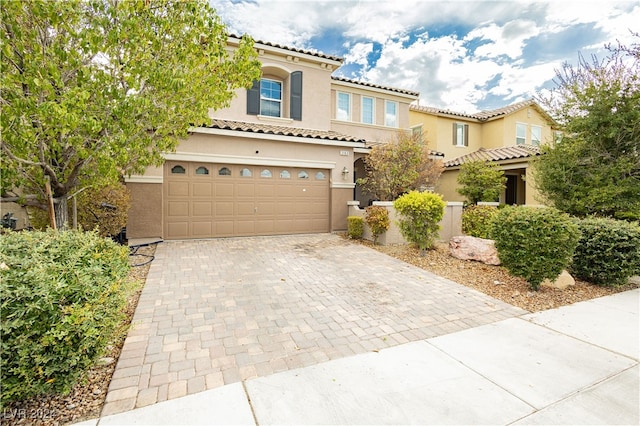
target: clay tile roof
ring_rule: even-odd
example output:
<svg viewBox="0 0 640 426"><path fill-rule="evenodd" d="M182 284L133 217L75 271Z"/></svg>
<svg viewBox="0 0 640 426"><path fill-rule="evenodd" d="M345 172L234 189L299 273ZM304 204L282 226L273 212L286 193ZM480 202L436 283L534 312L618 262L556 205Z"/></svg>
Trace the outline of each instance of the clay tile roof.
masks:
<svg viewBox="0 0 640 426"><path fill-rule="evenodd" d="M293 52L309 55L317 57L334 61L343 62L344 60L343 58L331 55L328 55L317 51L313 51L295 48L288 46L278 44L260 40L254 40L254 47L259 44L276 48L287 50ZM230 34L229 37L239 39L242 37L234 34Z"/></svg>
<svg viewBox="0 0 640 426"><path fill-rule="evenodd" d="M437 114L455 116L478 120L478 121L483 122L498 117L510 114L526 107L533 106L551 122L554 120L532 99L531 99L515 103L504 107L492 110L486 110L471 114L457 112L446 109L442 109L434 107L417 105L416 103L410 105L410 110L419 112L423 112L436 115Z"/></svg>
<svg viewBox="0 0 640 426"><path fill-rule="evenodd" d="M332 76L331 79L338 81L350 83L363 86L381 89L389 91L417 97L419 96L419 92L412 91L404 89L395 88L393 87L385 86L359 81L337 76Z"/></svg>
<svg viewBox="0 0 640 426"><path fill-rule="evenodd" d="M445 162L444 167L455 167L471 161L497 161L526 158L541 154L538 146L528 145L517 145L515 146L504 147L489 149L481 148L476 151Z"/></svg>
<svg viewBox="0 0 640 426"><path fill-rule="evenodd" d="M534 105L536 103L530 99L524 101L512 104L505 107L499 108L494 110L490 110L482 111L473 115L480 120L486 120L497 116L506 115L514 112L526 107Z"/></svg>
<svg viewBox="0 0 640 426"><path fill-rule="evenodd" d="M418 104L410 104L410 110L432 114L440 114L456 116L474 119L478 119L474 114L470 114L452 111L452 110L438 108L434 107L417 105Z"/></svg>
<svg viewBox="0 0 640 426"><path fill-rule="evenodd" d="M365 143L365 139L358 138L333 131L327 131L272 125L227 120L217 119L213 119L211 123L205 127L212 128L244 132L269 134L273 135L297 137L337 141L344 142L356 142Z"/></svg>

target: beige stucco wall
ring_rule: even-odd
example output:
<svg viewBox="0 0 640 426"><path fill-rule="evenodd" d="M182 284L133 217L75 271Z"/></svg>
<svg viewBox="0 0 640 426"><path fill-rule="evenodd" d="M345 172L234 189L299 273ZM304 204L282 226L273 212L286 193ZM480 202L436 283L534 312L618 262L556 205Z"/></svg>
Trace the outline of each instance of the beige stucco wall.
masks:
<svg viewBox="0 0 640 426"><path fill-rule="evenodd" d="M473 152L483 147L483 133L482 124L475 120L471 120L460 118L437 116L417 111L409 111L410 123L411 127L422 125L423 135L430 148L445 154L444 160L447 161ZM468 146L459 146L453 145L453 123L467 124L469 128Z"/></svg>
<svg viewBox="0 0 640 426"><path fill-rule="evenodd" d="M465 197L459 194L456 190L458 185L456 180L460 170L445 170L441 175L436 186L435 192L441 194L444 200L449 201L456 201L458 202L465 201Z"/></svg>
<svg viewBox="0 0 640 426"><path fill-rule="evenodd" d="M527 107L501 118L489 121L483 124L483 143L486 148L495 148L516 145L516 124L521 123L527 125L526 144L532 144L530 126L541 126L541 142L543 143L552 141L553 132L550 125L544 116L534 107Z"/></svg>
<svg viewBox="0 0 640 426"><path fill-rule="evenodd" d="M302 108L302 120L298 121L288 118L288 100L289 96L288 85L288 78L284 80L283 107L286 117L280 118L250 115L246 114L247 89L236 89L236 96L228 108L216 111L210 111L210 116L214 118L251 122L274 125L280 125L301 128L308 128L320 130L330 130L331 72L336 68L328 66L326 62L317 61L311 62L291 54L283 55L265 52L257 58L262 62L264 77L278 77L290 74L295 71L302 71L303 75ZM321 64L325 64L324 69Z"/></svg>
<svg viewBox="0 0 640 426"><path fill-rule="evenodd" d="M411 96L396 95L394 93L338 81L332 81L331 88L331 104L330 109L331 119L331 130L345 134L365 139L372 142L385 142L391 140L398 130L408 130L410 126L409 115L409 105L416 99ZM349 120L337 120L337 92L343 92L351 95L351 116ZM391 127L385 126L385 104L386 100L398 103L398 127ZM362 124L362 96L374 98L374 124Z"/></svg>
<svg viewBox="0 0 640 426"><path fill-rule="evenodd" d="M163 226L162 217L163 206L162 199L162 184L140 183L130 183L125 184L130 191L133 202L128 213L127 230L127 239L142 238L161 238Z"/></svg>

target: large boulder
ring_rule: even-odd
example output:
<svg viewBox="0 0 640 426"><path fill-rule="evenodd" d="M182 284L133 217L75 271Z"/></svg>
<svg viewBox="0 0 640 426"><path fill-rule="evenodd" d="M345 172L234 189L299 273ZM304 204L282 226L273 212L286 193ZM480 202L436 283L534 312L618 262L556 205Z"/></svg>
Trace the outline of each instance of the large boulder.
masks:
<svg viewBox="0 0 640 426"><path fill-rule="evenodd" d="M575 281L573 277L564 269L562 272L553 282L546 278L541 284L543 286L555 288L563 290L570 286L575 285Z"/></svg>
<svg viewBox="0 0 640 426"><path fill-rule="evenodd" d="M450 253L453 257L464 260L473 260L492 265L500 265L500 263L494 240L485 239L469 236L455 236L450 239L449 245Z"/></svg>

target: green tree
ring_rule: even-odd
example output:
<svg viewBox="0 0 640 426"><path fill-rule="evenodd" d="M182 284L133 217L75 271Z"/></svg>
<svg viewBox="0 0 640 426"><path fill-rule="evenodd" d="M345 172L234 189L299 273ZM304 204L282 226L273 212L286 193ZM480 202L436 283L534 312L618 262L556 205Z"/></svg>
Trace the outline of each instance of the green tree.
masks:
<svg viewBox="0 0 640 426"><path fill-rule="evenodd" d="M534 178L539 191L556 208L577 216L596 215L640 220L640 44L636 43L629 47L622 46L610 47L610 54L603 61L593 56L590 61L580 56L578 66L566 65L556 73L556 87L546 99L540 101L563 127L563 136L560 142L542 147L542 155L534 163Z"/></svg>
<svg viewBox="0 0 640 426"><path fill-rule="evenodd" d="M420 136L410 135L405 132L398 132L394 140L374 147L365 159L366 177L358 179L357 183L362 186L363 191L372 195L375 199L385 201L392 201L405 192L422 189L426 187L433 187L443 170L443 166L441 161L430 158L430 151Z"/></svg>
<svg viewBox="0 0 640 426"><path fill-rule="evenodd" d="M459 193L467 198L470 204L476 204L481 201L493 202L498 200L500 193L505 188L506 178L503 171L499 169L498 164L487 161L478 160L465 163L460 166L460 171L456 182L461 186L455 190Z"/></svg>
<svg viewBox="0 0 640 426"><path fill-rule="evenodd" d="M123 175L143 172L148 165L162 165L162 153L174 151L180 139L187 137L190 126L208 123L208 110L227 107L237 88L248 87L261 73L251 38L242 37L233 53L228 52L228 35L219 18L204 0L184 2L171 0L145 1L90 0L48 1L2 1L0 30L1 48L1 68L2 196L11 196L10 189L19 188L24 192L23 203L44 208L46 204L45 182L49 180L56 203L56 224L61 227L67 220L67 198L76 191L86 186L100 187L117 181Z"/></svg>

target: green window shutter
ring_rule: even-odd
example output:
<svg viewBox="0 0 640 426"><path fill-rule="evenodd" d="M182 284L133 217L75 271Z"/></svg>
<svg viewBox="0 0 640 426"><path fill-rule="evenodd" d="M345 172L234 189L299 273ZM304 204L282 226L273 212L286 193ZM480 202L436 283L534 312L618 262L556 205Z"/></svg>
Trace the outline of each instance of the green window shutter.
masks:
<svg viewBox="0 0 640 426"><path fill-rule="evenodd" d="M457 145L457 123L453 123L453 144L454 146Z"/></svg>
<svg viewBox="0 0 640 426"><path fill-rule="evenodd" d="M469 134L469 125L465 124L464 127L464 146L469 146L469 140L468 142Z"/></svg>
<svg viewBox="0 0 640 426"><path fill-rule="evenodd" d="M291 73L290 80L290 118L298 121L302 120L302 71L296 71Z"/></svg>
<svg viewBox="0 0 640 426"><path fill-rule="evenodd" d="M260 80L254 80L253 85L250 89L247 90L247 115L258 115L260 112Z"/></svg>

